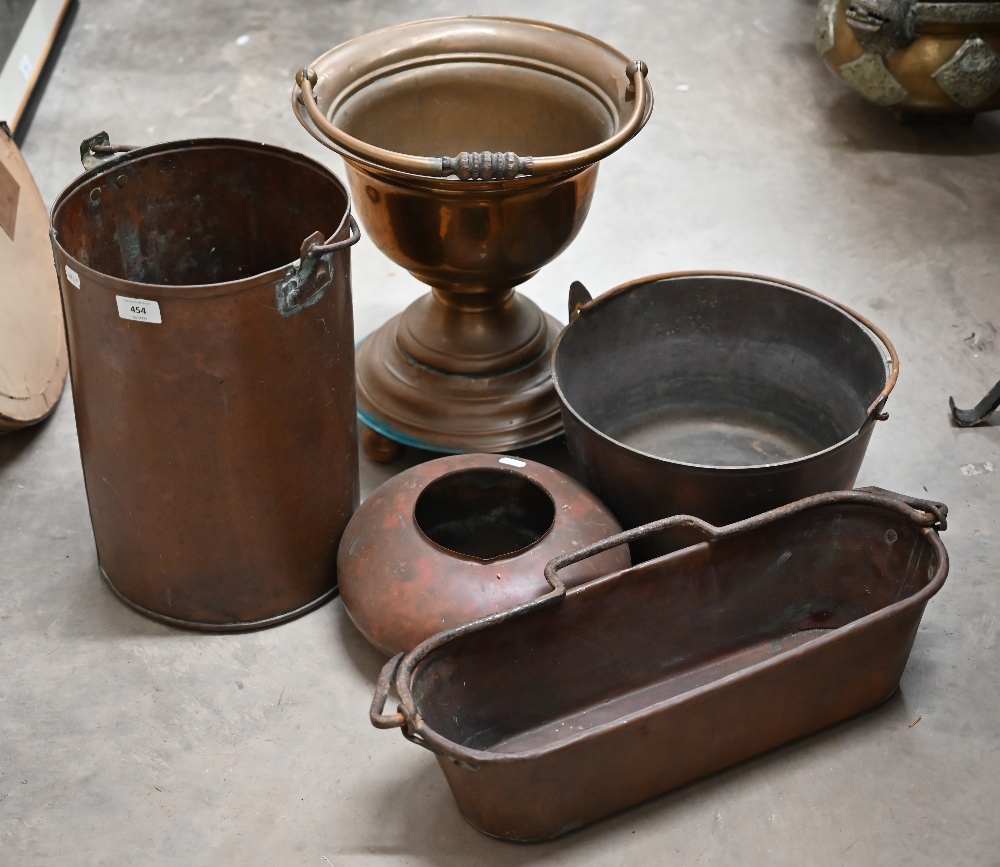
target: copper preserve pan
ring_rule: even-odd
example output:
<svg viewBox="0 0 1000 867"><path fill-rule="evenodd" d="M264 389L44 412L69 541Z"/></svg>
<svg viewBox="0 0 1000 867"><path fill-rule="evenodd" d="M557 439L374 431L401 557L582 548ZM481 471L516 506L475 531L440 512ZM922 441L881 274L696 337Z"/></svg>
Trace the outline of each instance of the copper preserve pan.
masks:
<svg viewBox="0 0 1000 867"><path fill-rule="evenodd" d="M571 291L570 322L557 341L553 356L553 378L561 406L569 450L584 471L584 479L627 529L676 514L690 514L721 527L814 494L853 487L877 421L888 418L883 409L898 376L899 360L888 338L876 326L844 306L809 289L772 278L725 272L684 272L646 277L617 287L592 300L579 283ZM660 553L667 540L660 535L632 547L636 561Z"/></svg>
<svg viewBox="0 0 1000 867"><path fill-rule="evenodd" d="M870 489L822 494L719 530L689 516L664 519L554 560L544 570L553 591L518 608L433 637L384 667L372 705L372 723L380 728L401 727L405 736L436 754L463 816L476 828L492 836L521 841L548 839L872 708L894 693L908 658L924 608L946 579L949 559L937 533L945 528L945 506ZM566 590L557 573L567 565L625 542L681 527L702 537L688 548ZM401 700L396 714L382 709L392 682Z"/></svg>
<svg viewBox="0 0 1000 867"><path fill-rule="evenodd" d="M300 614L330 598L336 592L336 553L340 537L359 500L349 247L358 237L345 187L319 163L277 147L225 138L181 141L116 153L102 134L81 146L87 172L61 193L52 210L52 237L67 326L76 417L86 487L102 575L120 598L148 615L173 624L214 631L267 626Z"/></svg>

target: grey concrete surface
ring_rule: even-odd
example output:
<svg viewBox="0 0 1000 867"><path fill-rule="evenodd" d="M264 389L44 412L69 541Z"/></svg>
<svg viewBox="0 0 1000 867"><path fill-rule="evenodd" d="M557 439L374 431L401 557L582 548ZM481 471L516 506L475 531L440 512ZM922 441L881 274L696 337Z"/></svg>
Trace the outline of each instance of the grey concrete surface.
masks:
<svg viewBox="0 0 1000 867"><path fill-rule="evenodd" d="M821 67L812 48L812 1L740 0L600 3L509 0L502 13L557 21L594 34L648 63L658 104L646 131L604 165L591 216L573 246L525 287L544 308L562 317L569 281L582 278L595 293L644 274L696 268L746 270L797 281L852 305L886 330L902 357L901 377L858 480L949 502L952 575L925 615L899 693L875 711L546 845L516 846L485 838L461 821L433 756L366 721L371 689L382 660L354 631L339 600L297 621L265 632L214 638L153 624L119 603L98 579L69 393L48 424L0 440L0 865L436 865L616 864L939 865L1000 863L1000 695L997 666L1000 607L995 545L1000 489L1000 428L957 429L948 424L947 397L972 406L999 376L1000 117L981 116L971 128L909 129L856 97ZM420 17L501 10L483 1L296 2L84 1L22 149L48 202L78 174L77 144L102 128L120 143L138 144L201 135L229 135L274 142L311 154L340 171L339 160L300 130L287 105L294 71L329 47L370 29ZM363 240L353 251L357 333L370 331L416 296L420 287ZM364 492L421 455L411 452L393 467L362 466Z"/></svg>

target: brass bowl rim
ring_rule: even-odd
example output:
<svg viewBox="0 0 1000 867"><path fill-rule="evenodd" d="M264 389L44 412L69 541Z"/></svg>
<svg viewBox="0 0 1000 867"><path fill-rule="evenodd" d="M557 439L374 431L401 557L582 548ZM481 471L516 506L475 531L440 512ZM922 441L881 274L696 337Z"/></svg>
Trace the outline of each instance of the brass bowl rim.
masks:
<svg viewBox="0 0 1000 867"><path fill-rule="evenodd" d="M513 179L473 180L464 181L448 176L439 177L404 171L374 162L349 151L322 133L300 100L301 91L297 83L292 87L291 102L293 111L298 121L317 141L334 151L360 171L409 182L417 187L443 189L465 189L482 191L548 183L577 174L600 160L567 170L535 175L521 175ZM552 30L585 41L621 62L624 70L633 60L603 40L578 30L559 24L515 16L444 16L416 20L388 26L362 34L332 47L306 67L320 74L331 66L336 54L346 48L386 34L446 24L474 25L489 24L524 26L531 29ZM583 89L609 109L618 110L618 129L622 127L624 113L593 81L567 67L562 67L526 55L509 53L515 63L559 76ZM370 70L337 93L331 104L320 109L327 119L348 99L369 83L406 68L443 62L419 55ZM442 61L446 63L472 59L503 58L503 51L485 52L443 49L440 54L456 58ZM650 118L654 105L654 92L648 79L644 78L645 104L640 123L630 138L642 130Z"/></svg>

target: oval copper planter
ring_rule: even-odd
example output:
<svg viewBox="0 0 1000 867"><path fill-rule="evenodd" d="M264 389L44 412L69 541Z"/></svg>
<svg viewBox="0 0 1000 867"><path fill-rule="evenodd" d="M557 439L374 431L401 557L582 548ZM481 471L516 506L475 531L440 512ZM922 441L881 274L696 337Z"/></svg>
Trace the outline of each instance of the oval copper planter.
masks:
<svg viewBox="0 0 1000 867"><path fill-rule="evenodd" d="M942 588L948 573L948 556L937 532L944 529L947 510L941 505L874 490L826 493L719 530L691 517L670 517L548 564L551 593L524 606L436 636L387 662L377 686L370 717L377 728L401 727L407 738L435 753L463 816L482 833L522 842L554 837L877 706L897 689L927 601ZM566 590L560 579L565 567L612 545L681 526L698 535L699 543L676 553ZM401 698L397 712L382 709L392 684Z"/></svg>
<svg viewBox="0 0 1000 867"><path fill-rule="evenodd" d="M403 472L380 486L360 507L346 528L337 561L341 596L351 619L370 643L387 654L411 649L432 634L518 605L547 592L543 569L550 558L571 552L617 531L620 525L598 499L573 479L547 466L517 458L492 455L464 455L436 459ZM568 570L566 580L570 585L630 565L628 547L624 546Z"/></svg>
<svg viewBox="0 0 1000 867"><path fill-rule="evenodd" d="M73 392L83 468L101 572L121 599L148 615L173 624L208 630L244 629L270 625L310 610L336 593L336 544L359 498L349 253L344 247L354 239L347 191L334 175L320 164L281 148L227 139L188 140L112 154L106 136L84 143L84 160L95 166L61 193L52 210L52 237L67 324Z"/></svg>

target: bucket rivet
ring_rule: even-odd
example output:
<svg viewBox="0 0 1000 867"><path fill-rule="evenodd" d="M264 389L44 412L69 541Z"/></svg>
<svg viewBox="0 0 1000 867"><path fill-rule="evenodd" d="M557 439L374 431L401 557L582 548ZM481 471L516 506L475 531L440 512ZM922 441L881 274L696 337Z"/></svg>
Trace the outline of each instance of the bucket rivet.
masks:
<svg viewBox="0 0 1000 867"><path fill-rule="evenodd" d="M886 543L892 544L896 541L898 537L896 531L893 529L888 529L885 535Z"/></svg>
<svg viewBox="0 0 1000 867"><path fill-rule="evenodd" d="M127 182L127 177L123 173L117 177L116 182L118 187L124 187Z"/></svg>
<svg viewBox="0 0 1000 867"><path fill-rule="evenodd" d="M90 195L91 200L95 202L99 201L101 197L101 188L95 188Z"/></svg>

